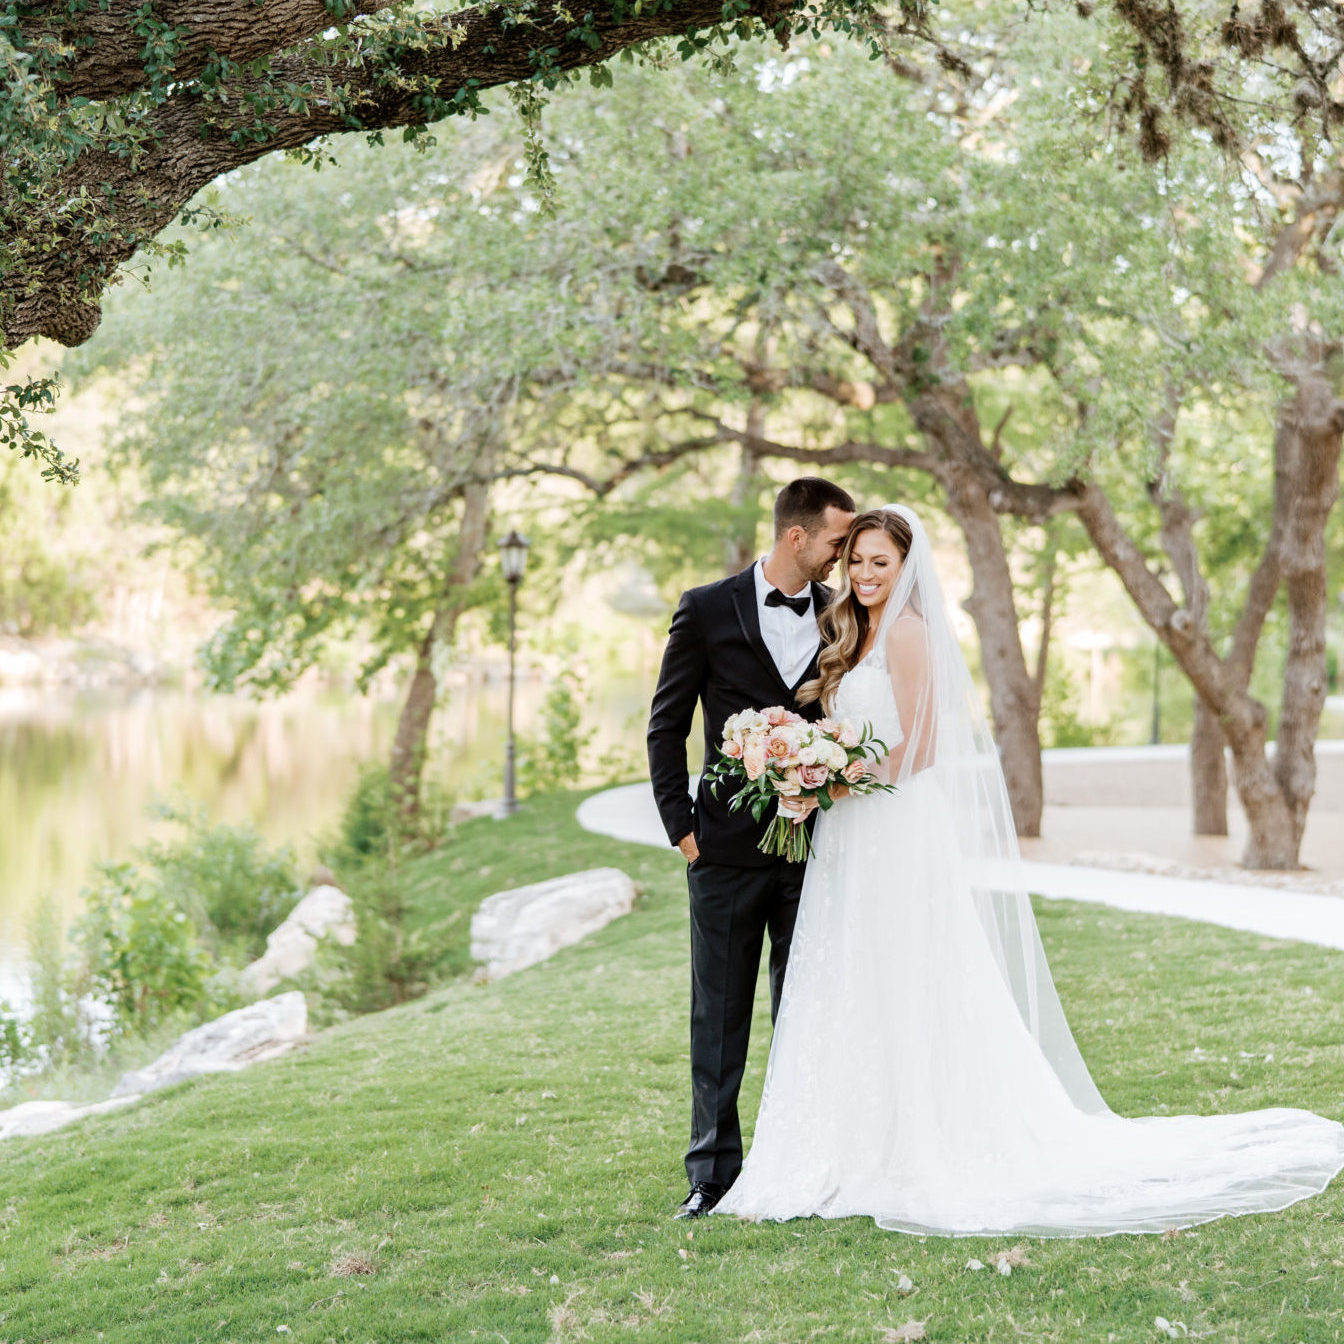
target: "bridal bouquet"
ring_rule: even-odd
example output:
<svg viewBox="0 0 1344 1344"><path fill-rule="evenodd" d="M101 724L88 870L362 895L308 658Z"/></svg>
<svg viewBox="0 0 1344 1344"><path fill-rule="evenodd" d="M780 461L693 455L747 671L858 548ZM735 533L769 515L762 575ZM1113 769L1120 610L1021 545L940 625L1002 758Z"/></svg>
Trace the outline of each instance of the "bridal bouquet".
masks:
<svg viewBox="0 0 1344 1344"><path fill-rule="evenodd" d="M743 710L725 722L719 760L705 770L715 792L724 781L742 782L728 804L732 812L746 806L758 822L773 802L777 811L758 847L763 852L797 862L807 858L811 851L810 837L801 817L785 813L778 805L784 798L815 798L823 811L831 807L830 785L842 780L852 792L861 794L894 789L867 772L865 762L880 760L888 750L866 724L861 733L846 722L826 717L813 724L777 705L763 710Z"/></svg>

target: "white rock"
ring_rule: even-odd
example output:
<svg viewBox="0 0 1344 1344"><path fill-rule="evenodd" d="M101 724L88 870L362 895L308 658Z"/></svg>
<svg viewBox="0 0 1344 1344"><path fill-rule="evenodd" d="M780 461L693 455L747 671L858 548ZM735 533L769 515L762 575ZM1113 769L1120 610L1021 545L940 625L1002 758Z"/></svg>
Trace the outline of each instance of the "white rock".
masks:
<svg viewBox="0 0 1344 1344"><path fill-rule="evenodd" d="M310 890L298 903L283 922L268 936L266 953L241 971L240 981L245 990L261 996L283 980L298 974L313 964L320 939L330 937L346 947L355 942L356 932L353 908L348 896L333 885L323 885Z"/></svg>
<svg viewBox="0 0 1344 1344"><path fill-rule="evenodd" d="M136 1096L126 1096L94 1104L81 1106L61 1101L38 1101L28 1102L0 1112L0 1140L12 1137L41 1135L58 1129L81 1118L122 1108L136 1100Z"/></svg>
<svg viewBox="0 0 1344 1344"><path fill-rule="evenodd" d="M637 892L629 876L612 867L588 870L488 896L473 916L471 928L471 956L484 964L485 978L495 979L540 962L564 946L572 945L631 909Z"/></svg>
<svg viewBox="0 0 1344 1344"><path fill-rule="evenodd" d="M488 799L463 802L454 805L449 814L450 823L456 825L482 817L493 816L500 812L503 806L503 799Z"/></svg>
<svg viewBox="0 0 1344 1344"><path fill-rule="evenodd" d="M185 1033L172 1047L146 1068L124 1074L113 1089L113 1098L155 1090L205 1073L240 1070L249 1064L283 1054L307 1035L307 1004L301 991L292 991L241 1008Z"/></svg>

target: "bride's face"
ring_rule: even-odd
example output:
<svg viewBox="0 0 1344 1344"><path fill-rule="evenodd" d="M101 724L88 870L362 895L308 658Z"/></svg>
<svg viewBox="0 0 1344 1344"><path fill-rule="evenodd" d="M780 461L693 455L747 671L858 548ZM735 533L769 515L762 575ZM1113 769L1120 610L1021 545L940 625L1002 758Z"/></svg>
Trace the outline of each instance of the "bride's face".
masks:
<svg viewBox="0 0 1344 1344"><path fill-rule="evenodd" d="M861 533L854 539L849 558L848 577L855 600L861 605L870 609L882 607L890 595L903 564L903 558L898 548L886 531L880 528L872 528Z"/></svg>

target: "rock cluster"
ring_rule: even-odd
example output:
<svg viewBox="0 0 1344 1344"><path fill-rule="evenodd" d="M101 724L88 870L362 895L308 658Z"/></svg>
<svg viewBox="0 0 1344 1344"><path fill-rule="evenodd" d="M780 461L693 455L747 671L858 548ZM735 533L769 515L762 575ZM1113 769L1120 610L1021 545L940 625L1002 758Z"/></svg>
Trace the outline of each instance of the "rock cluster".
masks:
<svg viewBox="0 0 1344 1344"><path fill-rule="evenodd" d="M86 1106L56 1101L34 1101L0 1112L0 1138L44 1134L84 1117L119 1109L147 1093L206 1073L237 1070L288 1051L307 1036L307 1006L302 992L295 990L255 1002L187 1032L148 1067L123 1074L109 1100ZM630 878L618 869L602 867L491 895L481 904L471 923L471 956L484 964L484 975L492 980L541 962L562 947L574 944L631 909L638 892ZM243 971L243 984L260 994L311 965L320 940L327 937L349 946L356 934L349 897L326 883L311 890L268 939L266 953Z"/></svg>

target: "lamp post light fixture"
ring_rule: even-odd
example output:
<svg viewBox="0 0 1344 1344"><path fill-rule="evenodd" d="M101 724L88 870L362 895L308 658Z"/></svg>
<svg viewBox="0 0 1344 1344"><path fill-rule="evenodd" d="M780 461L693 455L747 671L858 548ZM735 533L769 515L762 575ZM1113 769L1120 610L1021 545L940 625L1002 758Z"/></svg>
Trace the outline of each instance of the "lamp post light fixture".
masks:
<svg viewBox="0 0 1344 1344"><path fill-rule="evenodd" d="M501 569L509 590L507 730L507 738L503 801L498 815L502 818L513 815L517 810L516 787L516 752L514 730L517 595L525 570L530 543L527 538L514 529L500 543Z"/></svg>

